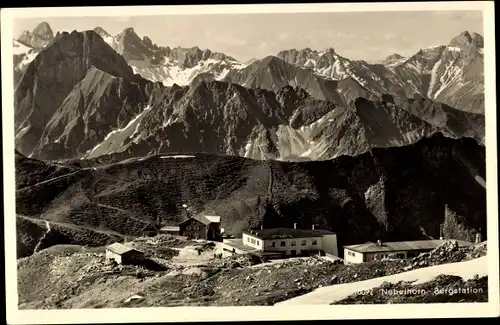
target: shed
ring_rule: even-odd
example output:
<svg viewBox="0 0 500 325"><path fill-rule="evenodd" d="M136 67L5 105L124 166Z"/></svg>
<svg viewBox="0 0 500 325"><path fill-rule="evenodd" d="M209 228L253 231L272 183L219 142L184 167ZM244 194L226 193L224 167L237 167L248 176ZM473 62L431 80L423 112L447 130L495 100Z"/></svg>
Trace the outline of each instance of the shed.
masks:
<svg viewBox="0 0 500 325"><path fill-rule="evenodd" d="M114 259L118 264L133 264L144 261L145 258L144 253L133 248L129 247L117 242L110 245L106 247L106 260Z"/></svg>

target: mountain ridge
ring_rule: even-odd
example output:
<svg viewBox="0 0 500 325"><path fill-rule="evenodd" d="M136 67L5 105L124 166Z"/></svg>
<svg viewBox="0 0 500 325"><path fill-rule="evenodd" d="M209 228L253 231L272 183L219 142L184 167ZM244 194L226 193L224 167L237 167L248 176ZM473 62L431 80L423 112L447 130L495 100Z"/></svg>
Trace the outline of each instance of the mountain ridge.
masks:
<svg viewBox="0 0 500 325"><path fill-rule="evenodd" d="M262 159L327 159L343 154L357 154L376 146L382 147L408 144L439 131L454 137L473 136L481 143L484 130L484 118L458 112L453 108L440 106L431 101L421 101L381 96L384 100L354 87L349 78L339 81L318 78L310 71L290 64L275 56L269 56L242 69L242 75L228 74L224 81L201 80L190 86L181 87L177 86L168 87L150 81L135 73L126 60L114 50L94 31L81 32L62 33L31 62L16 91L16 147L24 154L43 159L89 158L97 155L122 151L132 155L147 155L157 150L176 151L187 150L229 154ZM418 102L426 107L425 113L418 110ZM55 80L50 76L62 76L67 79ZM289 85L292 78L297 82L294 88ZM328 85L335 86L336 91L328 90ZM270 84L267 78L269 74L274 76ZM244 75L245 80L231 80ZM327 100L317 99L322 96L328 96ZM134 34L131 29L125 34Z"/></svg>
<svg viewBox="0 0 500 325"><path fill-rule="evenodd" d="M416 94L441 102L465 111L484 114L484 77L482 71L482 51L484 40L480 34L465 31L452 39L448 45L443 45L435 48L445 50L441 57L437 56L427 58L424 49L407 58L400 58L393 55L379 64L370 64L362 60L350 60L336 53L334 48L330 47L322 51L313 50L309 48L284 50L275 55L287 62L309 70L320 78L332 78L342 81L338 87L332 84L328 86L301 86L319 99L327 98L332 101L332 93L325 97L324 93L333 91L320 90L316 88L336 88L343 91L342 83L347 83L345 92L349 93L354 86L354 95L345 96L344 102L348 102L359 97L378 98L383 94L389 94L403 98L412 97ZM243 64L227 55L196 47L188 48L158 46L147 36L139 37L133 27L126 28L114 37L99 26L94 28L109 45L123 56L136 73L153 82L162 82L165 86L180 85L188 85L204 80L229 80L258 87L276 90L274 86L268 85L269 81L276 77L263 71L257 81L246 75L249 70L241 71L260 60L251 60ZM302 76L304 72L288 67L288 74L297 73ZM287 78L287 82L296 87L293 78ZM22 69L21 65L15 68L17 76ZM460 55L458 48L463 49ZM428 67L422 70L423 65Z"/></svg>
<svg viewBox="0 0 500 325"><path fill-rule="evenodd" d="M486 236L486 190L482 181L485 177L485 149L470 138L451 139L437 133L405 147L373 148L368 152L355 156L344 155L327 161L293 162L265 161L233 156L195 153L178 156L161 154L124 160L112 155L86 160L71 160L63 162L45 162L16 155L17 211L19 215L126 235L139 236L145 224L157 222L168 224L182 219L182 204L187 204L195 212L222 215L222 226L230 233L237 234L248 228L290 227L296 222L300 227L309 228L313 222L324 229L339 232L339 245L377 239L388 240L405 240L440 236L440 225L444 224L445 237L472 240L479 230Z"/></svg>

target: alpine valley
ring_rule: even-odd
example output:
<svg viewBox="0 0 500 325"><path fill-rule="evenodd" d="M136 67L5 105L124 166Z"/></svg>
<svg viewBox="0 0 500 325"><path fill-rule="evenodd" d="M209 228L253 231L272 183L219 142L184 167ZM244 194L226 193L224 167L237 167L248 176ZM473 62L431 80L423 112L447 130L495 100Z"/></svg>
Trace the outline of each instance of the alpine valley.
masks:
<svg viewBox="0 0 500 325"><path fill-rule="evenodd" d="M140 37L131 27L114 36L100 27L91 30L54 33L46 22L13 40L15 91L14 95L18 240L18 256L27 256L42 248L61 243L96 246L103 245L124 236L139 236L145 224L177 222L181 217L180 204L185 203L197 211L221 215L221 227L234 234L263 224L271 227L319 224L322 228L339 232L339 244L350 244L378 238L395 240L439 237L442 223L446 236L472 241L479 232L486 236L485 140L485 117L483 59L483 36L463 31L446 44L419 49L409 58L394 54L377 63L348 59L332 48L320 51L311 49L288 49L246 62L208 49L171 47L156 44L147 36Z"/></svg>

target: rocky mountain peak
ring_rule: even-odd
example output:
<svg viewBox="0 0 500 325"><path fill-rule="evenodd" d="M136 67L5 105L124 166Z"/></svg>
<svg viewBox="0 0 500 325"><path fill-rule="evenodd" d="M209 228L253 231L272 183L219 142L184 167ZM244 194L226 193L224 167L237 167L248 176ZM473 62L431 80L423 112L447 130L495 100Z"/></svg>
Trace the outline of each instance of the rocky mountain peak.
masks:
<svg viewBox="0 0 500 325"><path fill-rule="evenodd" d="M103 29L102 27L98 26L93 29L96 33L103 37L104 36L109 36L107 37L111 36L108 32Z"/></svg>
<svg viewBox="0 0 500 325"><path fill-rule="evenodd" d="M142 40L142 41L147 47L152 48L157 48L156 44L154 44L150 38L146 36L144 36Z"/></svg>
<svg viewBox="0 0 500 325"><path fill-rule="evenodd" d="M474 33L472 33L472 36L468 31L464 31L455 37L450 41L449 46L460 47L467 47L472 46L479 47L483 47L483 42L484 42L483 38L480 34Z"/></svg>
<svg viewBox="0 0 500 325"><path fill-rule="evenodd" d="M129 27L129 28L125 28L122 32L117 35L116 34L116 38L121 40L125 42L129 42L133 44L137 42L143 43L142 42L141 38L137 35L134 29L135 28Z"/></svg>
<svg viewBox="0 0 500 325"><path fill-rule="evenodd" d="M395 54L392 54L388 56L387 56L385 60L388 61L403 59L404 57L397 53L393 53Z"/></svg>
<svg viewBox="0 0 500 325"><path fill-rule="evenodd" d="M133 27L127 27L129 28L125 28L123 32L125 34L130 34L134 33L135 35L135 31Z"/></svg>
<svg viewBox="0 0 500 325"><path fill-rule="evenodd" d="M52 38L54 35L52 30L50 26L47 22L42 22L33 30L33 34L34 34L47 38Z"/></svg>
<svg viewBox="0 0 500 325"><path fill-rule="evenodd" d="M53 31L50 26L47 22L42 22L34 28L32 32L27 31L27 30L22 33L18 39L18 41L28 46L35 48L42 48L48 44L54 37Z"/></svg>
<svg viewBox="0 0 500 325"><path fill-rule="evenodd" d="M484 40L483 36L477 33L472 33L471 37L472 39L472 41L477 47L482 48L484 47Z"/></svg>
<svg viewBox="0 0 500 325"><path fill-rule="evenodd" d="M330 47L328 48L323 52L326 54L334 54L336 53L334 48Z"/></svg>
<svg viewBox="0 0 500 325"><path fill-rule="evenodd" d="M264 65L272 65L277 63L281 63L283 61L280 58L272 55L269 55L259 61Z"/></svg>

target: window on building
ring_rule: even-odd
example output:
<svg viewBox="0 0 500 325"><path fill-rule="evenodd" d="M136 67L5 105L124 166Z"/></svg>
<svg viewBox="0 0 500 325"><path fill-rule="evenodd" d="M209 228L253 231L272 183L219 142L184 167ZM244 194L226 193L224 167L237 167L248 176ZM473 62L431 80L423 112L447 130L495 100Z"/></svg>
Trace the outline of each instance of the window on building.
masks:
<svg viewBox="0 0 500 325"><path fill-rule="evenodd" d="M276 247L276 243L273 241L271 244L272 247Z"/></svg>
<svg viewBox="0 0 500 325"><path fill-rule="evenodd" d="M306 246L307 244L307 240L302 240L301 244L302 246Z"/></svg>
<svg viewBox="0 0 500 325"><path fill-rule="evenodd" d="M283 247L287 246L286 245L286 242L285 241L281 241L280 245Z"/></svg>
<svg viewBox="0 0 500 325"><path fill-rule="evenodd" d="M296 242L294 241L292 241L291 244L291 246L296 246Z"/></svg>
<svg viewBox="0 0 500 325"><path fill-rule="evenodd" d="M187 226L186 229L187 230L191 230L191 226Z"/></svg>
<svg viewBox="0 0 500 325"><path fill-rule="evenodd" d="M317 240L313 240L312 243L312 245L317 245Z"/></svg>
<svg viewBox="0 0 500 325"><path fill-rule="evenodd" d="M199 230L199 227L197 226L193 226L193 230Z"/></svg>

